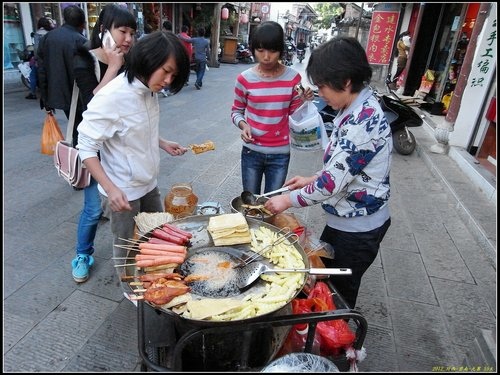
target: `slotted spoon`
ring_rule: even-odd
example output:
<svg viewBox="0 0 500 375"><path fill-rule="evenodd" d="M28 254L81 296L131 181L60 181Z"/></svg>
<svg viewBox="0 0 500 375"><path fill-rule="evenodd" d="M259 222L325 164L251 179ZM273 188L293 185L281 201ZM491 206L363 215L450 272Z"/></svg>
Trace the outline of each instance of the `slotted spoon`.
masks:
<svg viewBox="0 0 500 375"><path fill-rule="evenodd" d="M292 273L299 272L308 273L314 275L352 275L352 270L348 268L313 268L305 269L293 268L289 269L273 268L262 262L257 261L248 264L240 269L236 277L236 284L238 288L243 289L251 284L259 278L261 274L269 272L288 272Z"/></svg>

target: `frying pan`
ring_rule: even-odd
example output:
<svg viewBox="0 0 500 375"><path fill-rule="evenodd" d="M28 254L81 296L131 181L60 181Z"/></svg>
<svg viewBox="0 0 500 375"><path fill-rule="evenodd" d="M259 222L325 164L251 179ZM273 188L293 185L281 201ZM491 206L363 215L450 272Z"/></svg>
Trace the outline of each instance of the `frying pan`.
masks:
<svg viewBox="0 0 500 375"><path fill-rule="evenodd" d="M189 248L186 260L189 261L194 254L202 253L208 249L213 250L215 254L222 250L217 248L207 230L210 217L217 215L196 215L179 219L171 223L182 229L190 232L194 236L190 239L191 245ZM288 308L292 299L293 299L299 294L306 282L306 275L303 276L302 283L284 305L266 313L253 317L239 320L225 321L198 320L180 316L169 309L154 305L146 301L145 303L162 312L174 318L175 321L186 322L190 322L198 326L202 325L205 326L221 325L246 321L257 321L263 317L270 315L278 314ZM222 247L225 253L229 255L229 261L237 262L239 258L244 261L255 255L251 248L250 244L241 244L228 247ZM230 297L243 299L248 295L254 293L258 293L265 290L267 282L259 280L237 295ZM250 229L258 229L262 226L269 229L273 232L278 233L281 229L274 226L264 221L250 218L247 215L246 219ZM310 267L309 260L300 244L298 242L291 245L296 249L303 261L305 269ZM127 276L137 276L144 273L142 270L138 270L133 264L135 260L127 260L131 265L124 268ZM191 292L193 299L199 299L209 298L196 293L202 293L195 288L203 289L207 286L200 282L199 285L194 284L190 285L194 290ZM128 283L124 286L133 294L133 289ZM144 236L148 237L151 236L151 231ZM183 268L188 266L181 265L181 273Z"/></svg>

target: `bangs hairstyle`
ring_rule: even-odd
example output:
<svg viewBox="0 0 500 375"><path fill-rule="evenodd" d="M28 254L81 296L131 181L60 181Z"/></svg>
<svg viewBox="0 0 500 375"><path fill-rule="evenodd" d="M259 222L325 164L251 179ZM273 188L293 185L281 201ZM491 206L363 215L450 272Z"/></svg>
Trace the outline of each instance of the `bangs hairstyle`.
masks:
<svg viewBox="0 0 500 375"><path fill-rule="evenodd" d="M111 28L129 27L136 31L137 29L137 23L134 16L125 8L112 4L108 4L102 9L98 19L92 31L90 40L92 49L103 47L102 40L102 31L107 30L111 30Z"/></svg>
<svg viewBox="0 0 500 375"><path fill-rule="evenodd" d="M337 91L344 91L347 81L351 80L351 91L355 93L359 92L370 83L372 75L372 69L368 61L365 51L359 42L354 37L336 37L321 45L312 51L306 70L307 78L315 85L325 85Z"/></svg>
<svg viewBox="0 0 500 375"><path fill-rule="evenodd" d="M279 23L272 21L265 21L254 30L251 38L250 47L253 55L255 55L255 49L262 49L271 50L279 52L283 55L284 49L284 33L283 29Z"/></svg>
<svg viewBox="0 0 500 375"><path fill-rule="evenodd" d="M156 31L141 38L135 43L127 55L125 66L125 73L130 84L136 78L142 79L147 84L152 74L157 70L163 66L170 57L174 58L177 68L177 72L170 86L170 91L174 93L179 92L188 78L190 71L190 62L186 50L181 41L175 34L168 32Z"/></svg>

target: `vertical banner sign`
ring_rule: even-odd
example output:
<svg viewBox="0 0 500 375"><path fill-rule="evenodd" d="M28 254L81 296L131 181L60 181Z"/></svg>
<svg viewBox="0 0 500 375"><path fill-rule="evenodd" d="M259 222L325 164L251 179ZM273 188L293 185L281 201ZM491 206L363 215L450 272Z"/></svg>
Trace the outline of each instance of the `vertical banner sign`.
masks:
<svg viewBox="0 0 500 375"><path fill-rule="evenodd" d="M394 42L396 35L399 13L398 11L373 11L372 18L366 51L369 63L376 65L389 65L391 59Z"/></svg>

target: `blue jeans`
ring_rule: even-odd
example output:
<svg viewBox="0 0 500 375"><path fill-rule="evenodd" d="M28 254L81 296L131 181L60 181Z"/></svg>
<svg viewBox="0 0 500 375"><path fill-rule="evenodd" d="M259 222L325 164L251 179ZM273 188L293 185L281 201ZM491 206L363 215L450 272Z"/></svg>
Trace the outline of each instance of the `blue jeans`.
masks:
<svg viewBox="0 0 500 375"><path fill-rule="evenodd" d="M332 283L351 309L354 309L362 277L365 272L373 262L377 256L380 245L391 223L391 219L389 219L381 226L373 230L366 232L345 232L326 226L323 231L320 240L324 241L332 246L334 251L334 259L322 258L326 267L331 268L351 268L352 272L352 276L333 276Z"/></svg>
<svg viewBox="0 0 500 375"><path fill-rule="evenodd" d="M206 69L206 66L207 62L205 59L204 61L196 60L196 84L201 87L202 87L202 83Z"/></svg>
<svg viewBox="0 0 500 375"><path fill-rule="evenodd" d="M290 159L290 154L266 154L254 151L244 146L241 153L241 163L243 190L249 191L255 194L260 194L262 182L262 178L265 177L264 192L272 191L282 187L286 180Z"/></svg>
<svg viewBox="0 0 500 375"><path fill-rule="evenodd" d="M77 254L90 255L94 253L94 241L100 217L103 211L102 211L100 195L97 186L98 186L97 181L92 177L90 185L83 190L84 194L84 203L79 222L77 232L77 239L76 250Z"/></svg>
<svg viewBox="0 0 500 375"><path fill-rule="evenodd" d="M36 65L32 65L34 66L31 66L30 77L30 90L33 95L36 95L37 81L37 71L38 69Z"/></svg>

